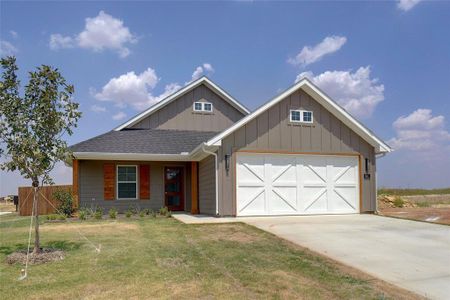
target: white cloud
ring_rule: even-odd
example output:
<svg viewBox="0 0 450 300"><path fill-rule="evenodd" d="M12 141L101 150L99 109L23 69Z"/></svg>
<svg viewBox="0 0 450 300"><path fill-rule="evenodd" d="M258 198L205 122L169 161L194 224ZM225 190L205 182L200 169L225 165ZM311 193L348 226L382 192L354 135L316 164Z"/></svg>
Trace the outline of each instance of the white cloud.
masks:
<svg viewBox="0 0 450 300"><path fill-rule="evenodd" d="M397 150L409 150L419 152L417 153L432 156L436 156L436 152L441 153L450 153L450 133L445 128L445 117L441 115L439 116L433 116L431 109L418 109L407 116L401 116L392 124L396 133L396 137L391 139L389 142L392 147Z"/></svg>
<svg viewBox="0 0 450 300"><path fill-rule="evenodd" d="M318 44L314 46L304 46L300 53L296 55L296 57L287 59L289 63L295 65L300 65L305 66L320 60L324 56L335 52L339 50L346 42L348 38L341 36L327 36L323 41Z"/></svg>
<svg viewBox="0 0 450 300"><path fill-rule="evenodd" d="M123 108L130 105L137 110L141 110L151 105L154 100L154 98L151 93L159 81L155 71L151 68L146 69L143 73L137 74L133 71L114 78L110 79L108 83L103 87L101 92L95 94L94 96L97 100L104 101L113 101L118 106Z"/></svg>
<svg viewBox="0 0 450 300"><path fill-rule="evenodd" d="M91 105L90 110L97 113L106 112L106 108L104 106L96 105Z"/></svg>
<svg viewBox="0 0 450 300"><path fill-rule="evenodd" d="M55 50L63 49L68 48L73 48L74 46L74 39L68 36L63 36L60 34L51 34L49 44L50 49Z"/></svg>
<svg viewBox="0 0 450 300"><path fill-rule="evenodd" d="M384 100L384 85L379 83L377 78L370 78L370 66L365 67L360 67L356 72L346 71L327 71L316 76L311 72L303 72L296 77L296 83L304 77L309 78L312 82L321 88L350 113L356 117L361 118L365 118L370 117L378 104Z"/></svg>
<svg viewBox="0 0 450 300"><path fill-rule="evenodd" d="M12 30L9 31L11 32L9 32L11 36L13 39L17 39L18 37L18 33L16 31Z"/></svg>
<svg viewBox="0 0 450 300"><path fill-rule="evenodd" d="M56 34L51 34L49 45L52 50L63 48L70 48L76 45L81 48L89 49L97 52L101 52L106 49L117 51L120 57L127 57L131 52L127 46L137 42L136 36L130 32L129 28L124 25L123 21L112 16L102 11L95 17L85 19L85 27L83 31L73 37Z"/></svg>
<svg viewBox="0 0 450 300"><path fill-rule="evenodd" d="M93 97L100 101L109 101L114 103L116 107L125 108L129 105L136 110L143 110L160 101L181 88L182 86L177 83L171 83L166 85L163 92L155 95L155 89L160 79L153 68L148 68L140 74L137 74L133 71L127 73L111 79L103 86L101 91L97 92L92 88L90 92ZM192 75L192 80L199 78L202 74L215 72L213 66L209 63L205 63L195 69ZM192 81L184 83L187 84Z"/></svg>
<svg viewBox="0 0 450 300"><path fill-rule="evenodd" d="M18 50L14 45L7 41L3 40L1 40L0 43L0 56L10 56L15 55L18 51Z"/></svg>
<svg viewBox="0 0 450 300"><path fill-rule="evenodd" d="M190 82L194 81L199 78L204 74L206 73L208 74L212 74L214 71L214 69L211 64L207 63L203 63L203 64L197 67L192 74L191 79L191 81L185 83L187 84Z"/></svg>
<svg viewBox="0 0 450 300"><path fill-rule="evenodd" d="M423 0L399 0L397 6L400 10L407 11L408 11L418 4L418 3L422 1Z"/></svg>
<svg viewBox="0 0 450 300"><path fill-rule="evenodd" d="M121 111L116 114L112 116L112 119L115 120L120 120L124 119L127 115L123 112Z"/></svg>

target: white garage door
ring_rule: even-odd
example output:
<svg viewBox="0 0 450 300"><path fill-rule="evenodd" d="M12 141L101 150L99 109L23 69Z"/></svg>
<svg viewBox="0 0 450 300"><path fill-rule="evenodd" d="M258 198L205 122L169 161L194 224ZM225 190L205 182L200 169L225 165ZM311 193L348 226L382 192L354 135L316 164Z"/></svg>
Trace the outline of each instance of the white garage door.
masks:
<svg viewBox="0 0 450 300"><path fill-rule="evenodd" d="M237 162L236 178L237 190L237 216L265 215L329 214L346 213L359 213L359 187L358 158L354 156L297 155L261 154L251 154L237 153Z"/></svg>

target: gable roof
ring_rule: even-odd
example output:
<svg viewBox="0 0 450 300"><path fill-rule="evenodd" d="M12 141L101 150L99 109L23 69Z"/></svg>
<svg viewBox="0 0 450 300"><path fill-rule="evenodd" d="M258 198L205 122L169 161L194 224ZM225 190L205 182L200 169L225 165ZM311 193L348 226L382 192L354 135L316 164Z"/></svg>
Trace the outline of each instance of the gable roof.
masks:
<svg viewBox="0 0 450 300"><path fill-rule="evenodd" d="M70 147L75 157L88 159L100 156L131 157L130 155L141 155L145 154L154 155L186 155L194 150L200 144L206 141L217 134L217 132L208 132L177 130L134 129L134 130L111 131L74 145Z"/></svg>
<svg viewBox="0 0 450 300"><path fill-rule="evenodd" d="M310 81L306 78L304 78L280 94L234 124L230 127L209 140L206 144L208 146L220 146L222 139L226 137L252 120L285 98L299 89L302 89L315 99L319 103L345 124L359 135L371 145L375 147L375 153L382 153L391 152L392 150L386 143L379 138L371 131L363 125L352 116L342 107L333 100Z"/></svg>
<svg viewBox="0 0 450 300"><path fill-rule="evenodd" d="M137 123L163 107L167 105L181 96L197 87L203 84L225 99L232 106L245 115L249 115L250 111L225 91L205 76L204 76L190 83L167 97L152 106L146 110L127 121L114 129L115 131L119 131L124 129Z"/></svg>

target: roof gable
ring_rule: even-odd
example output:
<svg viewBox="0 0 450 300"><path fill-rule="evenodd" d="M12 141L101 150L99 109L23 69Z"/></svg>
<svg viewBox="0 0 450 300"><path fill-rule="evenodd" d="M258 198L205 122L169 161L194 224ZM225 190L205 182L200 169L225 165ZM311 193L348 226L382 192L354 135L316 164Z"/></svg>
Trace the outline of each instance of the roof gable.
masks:
<svg viewBox="0 0 450 300"><path fill-rule="evenodd" d="M141 113L132 118L114 129L115 131L119 131L130 127L138 123L142 120L146 118L190 91L203 84L209 88L220 96L232 106L245 115L250 114L249 110L221 88L206 77L204 76L197 80L190 83L162 100Z"/></svg>
<svg viewBox="0 0 450 300"><path fill-rule="evenodd" d="M222 139L226 137L275 105L291 94L300 89L301 89L307 93L315 100L336 117L375 148L376 153L392 152L392 149L372 132L358 121L316 86L307 79L305 78L300 81L260 107L250 114L240 120L226 130L215 136L206 143L207 146L216 146L221 145Z"/></svg>

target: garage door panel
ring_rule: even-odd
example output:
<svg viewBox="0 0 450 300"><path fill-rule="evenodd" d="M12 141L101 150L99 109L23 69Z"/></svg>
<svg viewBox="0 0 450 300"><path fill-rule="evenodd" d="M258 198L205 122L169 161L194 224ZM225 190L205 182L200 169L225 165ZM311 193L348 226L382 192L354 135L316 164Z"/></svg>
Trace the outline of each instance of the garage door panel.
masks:
<svg viewBox="0 0 450 300"><path fill-rule="evenodd" d="M265 196L265 192L264 188L240 188L239 190L242 195L238 203L237 210L239 215L261 215L265 214L266 208Z"/></svg>
<svg viewBox="0 0 450 300"><path fill-rule="evenodd" d="M237 165L237 198L238 215L278 215L344 213L355 213L359 211L359 170L357 157L314 155L250 154L238 154Z"/></svg>
<svg viewBox="0 0 450 300"><path fill-rule="evenodd" d="M269 209L270 212L275 214L280 213L289 213L294 214L298 212L297 205L297 190L295 186L293 187L273 188L270 194Z"/></svg>

